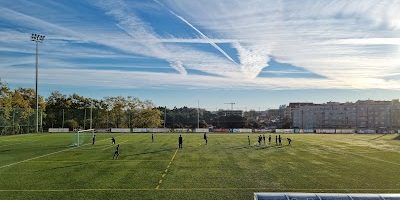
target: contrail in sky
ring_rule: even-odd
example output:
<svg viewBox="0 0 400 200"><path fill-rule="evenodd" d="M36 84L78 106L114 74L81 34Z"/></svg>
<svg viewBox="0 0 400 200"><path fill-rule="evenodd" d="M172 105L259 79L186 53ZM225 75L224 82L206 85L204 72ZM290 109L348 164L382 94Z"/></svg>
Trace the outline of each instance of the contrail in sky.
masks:
<svg viewBox="0 0 400 200"><path fill-rule="evenodd" d="M152 0L155 2L165 8L172 14L185 23L193 29L199 34L200 34L202 38L207 40L209 43L211 45L224 55L227 58L231 61L236 64L239 64L233 60L228 54L215 43L211 40L199 30L189 22L185 19L179 15L177 14L166 6L157 0Z"/></svg>

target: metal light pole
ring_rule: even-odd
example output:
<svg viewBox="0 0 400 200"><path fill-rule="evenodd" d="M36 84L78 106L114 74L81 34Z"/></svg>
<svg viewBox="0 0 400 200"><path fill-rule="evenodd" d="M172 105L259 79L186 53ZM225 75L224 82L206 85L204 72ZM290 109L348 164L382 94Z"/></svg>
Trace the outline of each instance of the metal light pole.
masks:
<svg viewBox="0 0 400 200"><path fill-rule="evenodd" d="M198 101L197 114L197 127L199 130L199 99Z"/></svg>
<svg viewBox="0 0 400 200"><path fill-rule="evenodd" d="M93 102L91 102L90 113L90 129L92 129L93 119Z"/></svg>
<svg viewBox="0 0 400 200"><path fill-rule="evenodd" d="M166 128L166 117L167 115L166 116L167 112L166 114L167 110L166 106L165 105L164 118L164 128Z"/></svg>
<svg viewBox="0 0 400 200"><path fill-rule="evenodd" d="M39 101L38 98L38 43L44 42L43 41L45 37L44 35L36 34L32 34L31 37L31 41L35 42L36 46L36 62L35 67L36 65L35 85L36 105L36 123L35 130L37 134L39 131L39 125L38 108L39 110L38 101Z"/></svg>

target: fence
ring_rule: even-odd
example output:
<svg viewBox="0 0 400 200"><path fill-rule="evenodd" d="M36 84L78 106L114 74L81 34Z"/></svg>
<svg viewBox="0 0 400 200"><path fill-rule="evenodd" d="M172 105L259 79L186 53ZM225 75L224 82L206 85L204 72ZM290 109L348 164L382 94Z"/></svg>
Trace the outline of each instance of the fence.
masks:
<svg viewBox="0 0 400 200"><path fill-rule="evenodd" d="M0 108L0 135L20 134L27 133L32 133L36 131L36 109L13 108ZM44 113L40 109L38 113L39 128L39 132L43 132L43 123Z"/></svg>

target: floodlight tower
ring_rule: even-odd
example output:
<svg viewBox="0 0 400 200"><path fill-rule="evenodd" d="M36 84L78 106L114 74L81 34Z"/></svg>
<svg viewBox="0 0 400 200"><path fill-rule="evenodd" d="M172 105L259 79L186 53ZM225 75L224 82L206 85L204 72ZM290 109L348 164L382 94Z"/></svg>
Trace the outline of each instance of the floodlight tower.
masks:
<svg viewBox="0 0 400 200"><path fill-rule="evenodd" d="M35 83L35 87L36 103L36 124L35 129L36 133L37 133L39 129L38 110L39 106L38 105L38 69L38 43L42 43L45 38L45 36L44 35L36 34L33 33L31 36L31 41L35 42L36 46L36 62L35 67L36 65Z"/></svg>

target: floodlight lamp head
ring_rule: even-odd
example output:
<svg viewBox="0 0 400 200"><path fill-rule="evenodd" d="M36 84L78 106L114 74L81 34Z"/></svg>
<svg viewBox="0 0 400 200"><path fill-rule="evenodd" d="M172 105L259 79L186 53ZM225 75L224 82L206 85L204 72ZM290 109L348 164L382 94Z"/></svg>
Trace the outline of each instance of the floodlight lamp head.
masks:
<svg viewBox="0 0 400 200"><path fill-rule="evenodd" d="M36 34L32 34L31 39L33 41L38 42L42 42L44 40L45 36L43 35Z"/></svg>

